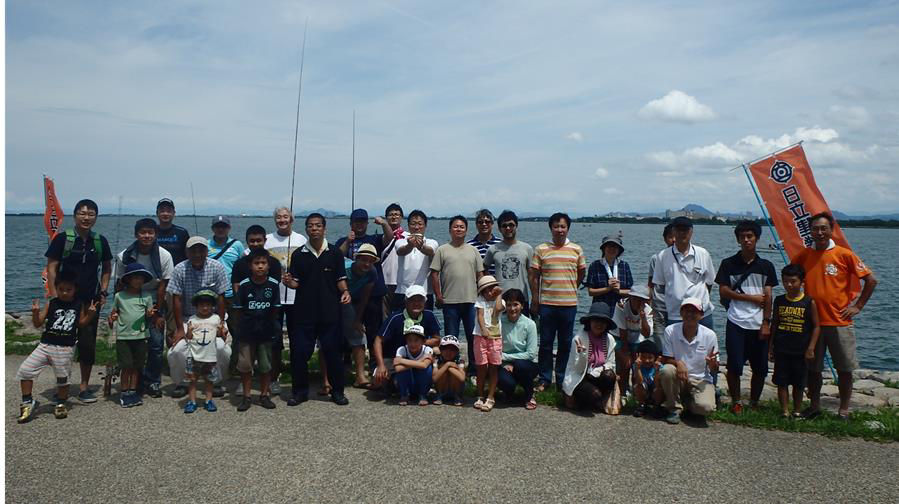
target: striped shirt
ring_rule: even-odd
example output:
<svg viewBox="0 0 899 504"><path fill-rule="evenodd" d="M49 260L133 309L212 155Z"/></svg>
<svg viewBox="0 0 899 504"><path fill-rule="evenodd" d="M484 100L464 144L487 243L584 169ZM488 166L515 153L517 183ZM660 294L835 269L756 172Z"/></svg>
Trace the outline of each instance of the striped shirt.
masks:
<svg viewBox="0 0 899 504"><path fill-rule="evenodd" d="M475 247L483 260L490 246L494 244L502 242L502 240L491 233L491 235L487 242L479 242L477 235L466 243ZM486 267L484 273L490 275L495 275L495 267L491 265Z"/></svg>
<svg viewBox="0 0 899 504"><path fill-rule="evenodd" d="M577 277L580 270L586 269L586 259L581 246L569 241L559 248L550 242L537 245L531 267L540 273L539 299L541 305L558 306L577 306L578 302L577 293Z"/></svg>

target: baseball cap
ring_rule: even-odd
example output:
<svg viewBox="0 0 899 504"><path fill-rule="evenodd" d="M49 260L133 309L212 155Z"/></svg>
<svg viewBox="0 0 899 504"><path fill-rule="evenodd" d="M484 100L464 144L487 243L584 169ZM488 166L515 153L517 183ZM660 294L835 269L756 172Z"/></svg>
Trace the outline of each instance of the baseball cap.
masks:
<svg viewBox="0 0 899 504"><path fill-rule="evenodd" d="M361 255L373 257L375 260L379 260L379 256L376 249L372 244L367 243L360 246L354 257L357 258Z"/></svg>
<svg viewBox="0 0 899 504"><path fill-rule="evenodd" d="M194 294L192 297L192 304L195 305L202 299L208 299L213 302L217 302L218 296L214 291L207 289L202 289Z"/></svg>
<svg viewBox="0 0 899 504"><path fill-rule="evenodd" d="M692 297L688 297L683 300L680 307L682 308L686 306L692 306L701 312L704 312L702 302L698 298Z"/></svg>
<svg viewBox="0 0 899 504"><path fill-rule="evenodd" d="M197 245L201 245L208 248L208 241L205 237L199 236L194 236L189 238L186 245L186 249L189 249Z"/></svg>
<svg viewBox="0 0 899 504"><path fill-rule="evenodd" d="M672 227L682 227L693 228L693 223L691 219L685 216L679 216L675 218L670 222Z"/></svg>
<svg viewBox="0 0 899 504"><path fill-rule="evenodd" d="M231 226L230 219L226 216L222 215L218 215L213 218L212 222L212 226L216 226L218 224L224 224L230 227Z"/></svg>
<svg viewBox="0 0 899 504"><path fill-rule="evenodd" d="M441 338L439 345L441 347L448 346L452 346L458 349L460 348L460 343L457 337L453 335L448 335Z"/></svg>
<svg viewBox="0 0 899 504"><path fill-rule="evenodd" d="M420 336L421 338L425 338L425 333L424 328L420 325L413 325L404 331L404 335L408 335L412 334Z"/></svg>
<svg viewBox="0 0 899 504"><path fill-rule="evenodd" d="M424 287L419 285L412 285L406 289L405 296L406 299L409 299L413 297L418 296L427 297L426 291Z"/></svg>
<svg viewBox="0 0 899 504"><path fill-rule="evenodd" d="M368 220L369 217L367 211L364 209L359 208L352 211L350 218L351 221L360 220Z"/></svg>
<svg viewBox="0 0 899 504"><path fill-rule="evenodd" d="M158 201L156 206L157 210L162 206L166 205L171 206L174 210L175 206L174 203L171 199L167 198L163 198Z"/></svg>

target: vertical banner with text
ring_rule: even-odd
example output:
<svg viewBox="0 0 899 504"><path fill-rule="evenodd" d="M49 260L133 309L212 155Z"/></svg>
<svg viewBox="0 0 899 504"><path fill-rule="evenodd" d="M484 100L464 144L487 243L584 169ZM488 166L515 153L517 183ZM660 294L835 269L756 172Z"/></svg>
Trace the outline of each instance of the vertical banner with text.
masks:
<svg viewBox="0 0 899 504"><path fill-rule="evenodd" d="M43 178L43 185L45 200L44 224L48 237L51 242L62 225L64 214L55 193L55 188L53 180L45 176ZM42 273L42 280L45 291L45 295L49 295L49 288L47 284L47 271L45 267Z"/></svg>

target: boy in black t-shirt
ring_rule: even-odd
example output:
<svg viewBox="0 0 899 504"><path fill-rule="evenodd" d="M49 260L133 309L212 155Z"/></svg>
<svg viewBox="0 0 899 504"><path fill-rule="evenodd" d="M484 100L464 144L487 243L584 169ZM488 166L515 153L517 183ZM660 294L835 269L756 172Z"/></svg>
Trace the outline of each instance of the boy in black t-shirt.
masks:
<svg viewBox="0 0 899 504"><path fill-rule="evenodd" d="M270 380L272 343L275 337L281 338L281 327L279 322L280 304L280 293L278 281L269 277L269 253L263 248L252 249L247 257L252 275L240 283L236 292L234 308L237 315L235 325L239 327L238 338L238 359L237 368L241 375L243 390L243 398L237 411L246 411L252 404L250 397L253 366L253 361L258 361L261 390L259 403L265 408L272 409L276 407L270 397Z"/></svg>
<svg viewBox="0 0 899 504"><path fill-rule="evenodd" d="M797 264L791 264L782 269L782 282L787 294L779 296L774 300L772 325L773 331L773 339L768 358L774 362L773 382L778 386L778 397L782 410L782 415L785 419L790 416L788 405L789 399L789 386L793 386L793 418L799 418L803 392L807 371L807 363L813 362L820 329L815 301L804 293L802 289L805 272L802 266Z"/></svg>
<svg viewBox="0 0 899 504"><path fill-rule="evenodd" d="M18 369L16 377L20 381L22 398L18 423L30 422L39 403L32 398L33 383L43 369L52 366L57 380L57 393L54 414L57 419L67 418L68 381L71 374L71 366L78 328L88 325L96 315L98 304L95 300L86 305L76 299L76 285L77 275L72 271L62 271L55 278L54 284L57 297L51 298L48 304L41 308L39 300L35 299L32 304L32 322L36 328L44 325L43 333L39 344Z"/></svg>

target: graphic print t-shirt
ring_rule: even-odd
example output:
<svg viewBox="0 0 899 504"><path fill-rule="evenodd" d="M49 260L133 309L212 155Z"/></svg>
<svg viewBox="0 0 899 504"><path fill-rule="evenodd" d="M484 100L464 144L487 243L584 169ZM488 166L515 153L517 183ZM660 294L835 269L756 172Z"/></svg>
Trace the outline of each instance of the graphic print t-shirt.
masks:
<svg viewBox="0 0 899 504"><path fill-rule="evenodd" d="M43 333L41 339L41 343L52 345L67 346L74 346L76 340L77 330L77 321L80 315L81 303L76 300L69 302L64 302L56 298L50 300Z"/></svg>

